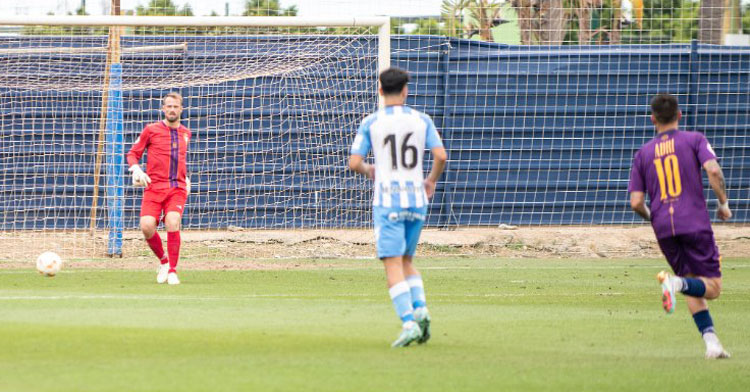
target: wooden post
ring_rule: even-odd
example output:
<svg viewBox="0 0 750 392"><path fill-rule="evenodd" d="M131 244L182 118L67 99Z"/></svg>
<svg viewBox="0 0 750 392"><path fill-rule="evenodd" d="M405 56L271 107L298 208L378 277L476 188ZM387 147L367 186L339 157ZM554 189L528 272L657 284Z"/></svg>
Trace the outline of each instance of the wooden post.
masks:
<svg viewBox="0 0 750 392"><path fill-rule="evenodd" d="M109 29L106 61L105 65L104 74L102 101L100 109L99 126L99 130L95 160L92 205L90 217L90 235L94 236L96 228L96 221L102 161L103 158L109 94L110 72L111 63L120 63L120 26L110 26ZM119 15L120 11L120 0L111 0L111 15Z"/></svg>

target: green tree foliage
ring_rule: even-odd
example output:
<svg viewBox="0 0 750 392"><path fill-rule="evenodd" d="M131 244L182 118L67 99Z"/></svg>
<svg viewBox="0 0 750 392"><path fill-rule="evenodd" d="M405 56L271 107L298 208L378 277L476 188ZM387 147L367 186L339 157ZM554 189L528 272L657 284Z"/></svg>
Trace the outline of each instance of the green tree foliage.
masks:
<svg viewBox="0 0 750 392"><path fill-rule="evenodd" d="M22 29L21 34L28 35L98 35L107 34L108 30L106 27L95 27L63 26L26 26ZM82 6L75 10L75 15L89 15ZM47 15L53 16L54 12L48 12ZM68 13L68 15L73 15L72 13Z"/></svg>
<svg viewBox="0 0 750 392"><path fill-rule="evenodd" d="M245 2L245 9L242 16L296 16L298 11L296 5L293 5L287 8L282 9L278 0L249 0Z"/></svg>
<svg viewBox="0 0 750 392"><path fill-rule="evenodd" d="M136 15L143 16L141 15L152 16L193 16L192 8L189 4L185 4L182 8L177 7L172 0L150 0L147 6L140 5L136 7Z"/></svg>
<svg viewBox="0 0 750 392"><path fill-rule="evenodd" d="M188 2L181 9L171 0L150 0L146 6L138 5L135 10L135 14L139 16L193 16L192 8ZM185 34L199 34L204 32L191 31L195 29L185 28L149 27L135 27L134 33L140 35L162 35Z"/></svg>
<svg viewBox="0 0 750 392"><path fill-rule="evenodd" d="M439 18L432 17L430 18L421 18L417 19L412 22L397 18L391 18L391 34L431 35L451 36L450 32L446 27L446 23Z"/></svg>
<svg viewBox="0 0 750 392"><path fill-rule="evenodd" d="M643 28L639 29L633 25L622 31L625 38L623 43L654 43L687 42L698 37L698 13L700 2L691 0L644 0L644 7Z"/></svg>

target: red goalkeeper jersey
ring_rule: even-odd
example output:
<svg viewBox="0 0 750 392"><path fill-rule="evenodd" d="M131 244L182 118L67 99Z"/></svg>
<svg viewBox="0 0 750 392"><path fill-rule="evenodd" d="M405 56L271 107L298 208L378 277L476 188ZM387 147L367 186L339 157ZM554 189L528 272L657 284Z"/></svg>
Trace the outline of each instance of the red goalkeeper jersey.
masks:
<svg viewBox="0 0 750 392"><path fill-rule="evenodd" d="M161 121L146 126L127 154L128 166L137 165L145 150L148 149L147 164L146 171L152 182L148 189L162 190L175 187L186 189L185 181L187 174L186 156L191 135L191 131L182 125L175 129L167 126L165 122Z"/></svg>

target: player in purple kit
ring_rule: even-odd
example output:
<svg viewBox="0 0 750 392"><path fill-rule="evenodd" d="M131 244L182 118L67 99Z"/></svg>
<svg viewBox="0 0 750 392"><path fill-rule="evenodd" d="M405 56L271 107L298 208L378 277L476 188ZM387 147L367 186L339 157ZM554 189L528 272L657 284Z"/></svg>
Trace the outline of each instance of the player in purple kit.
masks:
<svg viewBox="0 0 750 392"><path fill-rule="evenodd" d="M663 307L667 313L673 313L675 305L674 292L682 292L685 296L687 305L706 345L705 358L729 358L729 353L724 350L717 336L708 310L707 301L718 298L721 288L720 256L715 241L703 192L701 167L706 170L710 185L718 199L717 218L727 220L732 216L725 187L724 177L714 152L707 140L701 133L677 130L681 115L676 98L668 94L659 94L651 100L652 119L657 131L656 137L641 147L635 155L629 183L630 201L632 209L652 225L660 247L676 276L663 271L656 275L662 286ZM650 196L650 210L645 203L645 192Z"/></svg>

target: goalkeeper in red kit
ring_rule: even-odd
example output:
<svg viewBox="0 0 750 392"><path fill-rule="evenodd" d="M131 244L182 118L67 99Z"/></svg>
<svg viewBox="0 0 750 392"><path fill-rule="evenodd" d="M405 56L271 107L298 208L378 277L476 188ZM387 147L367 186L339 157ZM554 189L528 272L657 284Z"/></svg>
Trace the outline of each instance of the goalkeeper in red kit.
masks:
<svg viewBox="0 0 750 392"><path fill-rule="evenodd" d="M127 160L134 185L144 187L140 216L140 227L148 244L161 263L157 275L157 283L167 282L171 285L180 283L176 272L181 241L180 236L180 223L190 189L190 183L187 173L186 157L191 135L191 131L180 123L180 117L183 109L181 94L171 91L162 100L162 110L166 119L146 126L127 154ZM164 252L162 241L157 231L159 220L163 220L167 231L167 243L168 255ZM146 173L138 164L145 150L148 150Z"/></svg>

